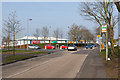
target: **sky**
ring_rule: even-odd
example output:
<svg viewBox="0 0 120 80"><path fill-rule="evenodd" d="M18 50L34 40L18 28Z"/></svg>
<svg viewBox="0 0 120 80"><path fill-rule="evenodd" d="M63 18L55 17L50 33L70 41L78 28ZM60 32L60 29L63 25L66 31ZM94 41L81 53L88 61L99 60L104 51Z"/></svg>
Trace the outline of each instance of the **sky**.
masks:
<svg viewBox="0 0 120 80"><path fill-rule="evenodd" d="M58 28L61 32L65 34L64 37L65 38L67 38L67 36L65 36L68 31L68 26L70 26L74 23L78 25L80 25L84 26L89 29L93 34L94 32L95 27L98 27L95 22L89 21L84 19L86 18L82 16L80 16L80 12L79 8L81 8L80 3L81 2L3 2L2 5L2 19L6 20L11 12L12 12L16 11L17 19L21 21L21 27L24 29L20 32L22 33L17 34L17 38L23 37L23 36L27 35L27 18L30 19L32 18L32 21L29 21L29 36L33 36L33 32L34 33L36 28L40 28L41 31L42 27L47 26L49 28L50 28L50 35L48 36L53 36L53 31ZM117 29L115 29L115 34L117 34ZM114 37L117 38L117 35ZM51 28L49 27L51 26ZM41 34L40 36L42 36Z"/></svg>

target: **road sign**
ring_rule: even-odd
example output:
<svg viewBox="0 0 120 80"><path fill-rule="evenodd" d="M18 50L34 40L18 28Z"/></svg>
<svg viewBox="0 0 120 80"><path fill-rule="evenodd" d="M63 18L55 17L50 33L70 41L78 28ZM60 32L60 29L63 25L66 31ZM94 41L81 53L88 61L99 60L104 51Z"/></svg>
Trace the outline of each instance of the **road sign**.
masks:
<svg viewBox="0 0 120 80"><path fill-rule="evenodd" d="M100 37L100 35L97 35L97 37Z"/></svg>
<svg viewBox="0 0 120 80"><path fill-rule="evenodd" d="M103 25L102 28L102 32L107 32L107 25Z"/></svg>
<svg viewBox="0 0 120 80"><path fill-rule="evenodd" d="M104 44L101 44L101 49L104 49Z"/></svg>

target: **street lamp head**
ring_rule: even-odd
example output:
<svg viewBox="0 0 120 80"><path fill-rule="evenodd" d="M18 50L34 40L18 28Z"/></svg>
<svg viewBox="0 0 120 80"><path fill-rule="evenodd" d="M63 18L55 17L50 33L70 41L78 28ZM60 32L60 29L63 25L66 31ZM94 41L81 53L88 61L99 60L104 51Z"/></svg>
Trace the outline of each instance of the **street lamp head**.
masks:
<svg viewBox="0 0 120 80"><path fill-rule="evenodd" d="M28 19L31 20L33 19Z"/></svg>

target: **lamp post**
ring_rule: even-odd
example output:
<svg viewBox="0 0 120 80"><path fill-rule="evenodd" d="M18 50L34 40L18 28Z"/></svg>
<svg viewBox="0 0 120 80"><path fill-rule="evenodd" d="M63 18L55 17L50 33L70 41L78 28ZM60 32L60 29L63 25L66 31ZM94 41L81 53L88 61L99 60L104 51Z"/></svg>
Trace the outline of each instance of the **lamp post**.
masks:
<svg viewBox="0 0 120 80"><path fill-rule="evenodd" d="M33 19L28 19L27 17L27 51L28 49L28 20L32 21L31 20Z"/></svg>

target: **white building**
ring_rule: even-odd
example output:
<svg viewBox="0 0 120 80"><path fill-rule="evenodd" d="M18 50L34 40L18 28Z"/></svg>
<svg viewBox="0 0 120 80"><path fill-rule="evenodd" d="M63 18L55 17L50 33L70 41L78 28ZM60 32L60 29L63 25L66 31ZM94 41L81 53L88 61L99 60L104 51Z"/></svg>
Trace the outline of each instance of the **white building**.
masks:
<svg viewBox="0 0 120 80"><path fill-rule="evenodd" d="M47 37L45 40L44 37L38 37L38 42L36 37L30 37L29 35L28 40L28 44L33 44L37 42L38 43L51 43L49 42L54 43L67 43L68 39L64 39L62 38L63 39L59 38L57 39L54 37ZM17 39L16 40L16 45L23 45L27 44L27 36ZM11 41L11 45L12 47L12 43Z"/></svg>

